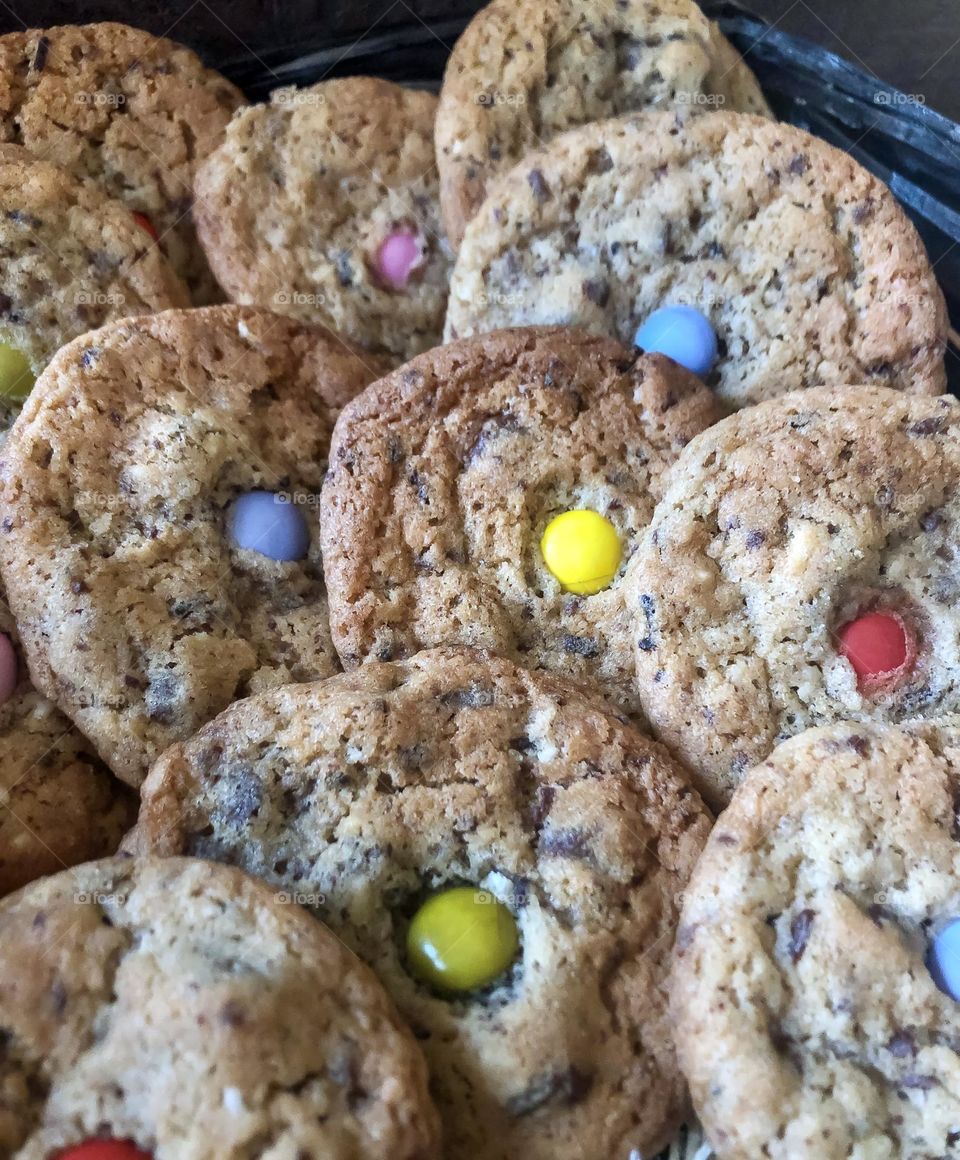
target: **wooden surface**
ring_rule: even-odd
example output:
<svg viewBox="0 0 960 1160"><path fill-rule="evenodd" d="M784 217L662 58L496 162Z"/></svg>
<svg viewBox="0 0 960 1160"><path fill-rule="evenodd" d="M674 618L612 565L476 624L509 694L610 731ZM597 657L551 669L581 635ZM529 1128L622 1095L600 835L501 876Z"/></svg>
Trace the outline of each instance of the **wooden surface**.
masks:
<svg viewBox="0 0 960 1160"><path fill-rule="evenodd" d="M252 53L273 64L321 37L348 45L363 34L375 34L419 18L428 22L466 16L480 6L479 0L177 0L5 0L0 5L0 29L7 31L23 26L104 19L122 19L192 44L213 63L237 66ZM789 32L809 37L959 121L960 118L960 0L745 0L756 12Z"/></svg>

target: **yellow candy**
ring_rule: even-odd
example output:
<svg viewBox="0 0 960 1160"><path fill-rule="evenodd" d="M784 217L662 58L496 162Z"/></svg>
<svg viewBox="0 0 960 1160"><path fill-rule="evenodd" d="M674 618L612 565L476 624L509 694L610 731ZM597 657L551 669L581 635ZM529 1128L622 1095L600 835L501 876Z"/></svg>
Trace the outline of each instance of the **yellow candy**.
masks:
<svg viewBox="0 0 960 1160"><path fill-rule="evenodd" d="M468 886L448 889L429 898L415 914L407 935L407 954L413 973L423 981L440 990L464 992L485 987L507 970L517 953L519 940L516 922L510 910L488 893Z"/></svg>
<svg viewBox="0 0 960 1160"><path fill-rule="evenodd" d="M572 510L555 517L548 525L541 540L541 551L548 569L566 590L581 595L592 595L607 587L615 577L621 561L621 547L617 531L609 520L592 510Z"/></svg>
<svg viewBox="0 0 960 1160"><path fill-rule="evenodd" d="M27 398L35 383L35 378L28 360L18 349L8 344L0 342L0 397L9 401L22 402Z"/></svg>

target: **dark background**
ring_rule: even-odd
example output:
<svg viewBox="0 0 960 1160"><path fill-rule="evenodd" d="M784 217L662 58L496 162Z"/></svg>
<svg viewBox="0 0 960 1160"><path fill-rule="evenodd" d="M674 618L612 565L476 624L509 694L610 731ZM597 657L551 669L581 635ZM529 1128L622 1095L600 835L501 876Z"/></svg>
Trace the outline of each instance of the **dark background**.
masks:
<svg viewBox="0 0 960 1160"><path fill-rule="evenodd" d="M452 44L461 21L482 5L478 0L275 0L0 0L0 27L2 31L67 22L119 19L187 43L243 84L252 75L251 58L259 71L276 71L278 81L287 79L281 62L322 45L340 45L345 56L333 71L347 71L357 38L377 38L402 24L429 23L441 41ZM960 122L960 3L956 0L744 0L748 7L786 32L805 36ZM446 49L435 41L438 61ZM329 57L325 57L322 71L329 67Z"/></svg>

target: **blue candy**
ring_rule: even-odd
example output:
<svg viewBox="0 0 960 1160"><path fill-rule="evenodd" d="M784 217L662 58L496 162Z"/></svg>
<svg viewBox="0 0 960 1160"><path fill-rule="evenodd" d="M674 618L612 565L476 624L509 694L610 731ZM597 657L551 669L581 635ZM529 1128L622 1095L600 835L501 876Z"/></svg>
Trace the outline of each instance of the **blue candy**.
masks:
<svg viewBox="0 0 960 1160"><path fill-rule="evenodd" d="M238 496L232 506L229 518L229 534L237 547L254 550L274 560L287 561L302 559L308 553L310 538L306 522L301 512L289 499L267 491L255 490Z"/></svg>
<svg viewBox="0 0 960 1160"><path fill-rule="evenodd" d="M939 989L954 999L960 999L960 919L953 919L938 933L927 951L926 964L929 971Z"/></svg>
<svg viewBox="0 0 960 1160"><path fill-rule="evenodd" d="M718 353L717 337L708 319L697 309L684 305L672 305L657 309L643 322L636 332L633 344L644 351L662 353L700 377L709 373L716 361Z"/></svg>

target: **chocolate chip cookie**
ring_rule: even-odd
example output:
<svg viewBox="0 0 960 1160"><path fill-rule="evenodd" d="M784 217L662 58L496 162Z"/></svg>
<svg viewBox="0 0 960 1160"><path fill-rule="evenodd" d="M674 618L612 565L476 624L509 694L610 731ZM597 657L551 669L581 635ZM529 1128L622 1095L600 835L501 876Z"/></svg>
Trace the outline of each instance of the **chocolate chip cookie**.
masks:
<svg viewBox="0 0 960 1160"><path fill-rule="evenodd" d="M344 410L336 426L322 499L321 535L328 581L333 639L346 669L371 659L398 659L444 641L486 647L529 666L553 670L600 690L627 713L637 711L631 616L622 599L622 573L662 491L662 475L688 440L720 416L716 403L701 382L665 358L631 353L615 342L577 332L543 328L500 332L456 343L425 354L372 386ZM576 549L598 534L601 559L595 585L577 583L550 555L555 531L560 548Z"/></svg>
<svg viewBox="0 0 960 1160"><path fill-rule="evenodd" d="M799 391L729 417L693 441L678 461L626 582L626 601L634 611L637 672L643 706L660 737L695 771L701 792L717 806L723 805L745 771L766 756L778 741L811 726L847 719L893 722L960 709L957 528L960 524L960 403L949 398L921 399L873 386Z"/></svg>
<svg viewBox="0 0 960 1160"><path fill-rule="evenodd" d="M162 748L190 734L235 699L271 685L326 676L338 668L329 630L316 512L333 422L339 406L382 369L329 333L250 307L222 306L127 319L86 335L61 350L39 380L4 448L1 532L4 579L37 686L82 729L117 775L135 785Z"/></svg>
<svg viewBox="0 0 960 1160"><path fill-rule="evenodd" d="M199 303L210 301L217 289L195 237L191 217L193 177L197 162L215 149L234 110L243 103L242 94L222 76L205 67L193 52L173 42L119 23L97 23L13 32L0 37L0 139L22 145L41 158L99 183L107 194L125 203L144 231L146 244L155 241Z"/></svg>
<svg viewBox="0 0 960 1160"><path fill-rule="evenodd" d="M257 304L306 321L331 325L368 348L388 352L399 361L440 343L452 255L440 229L433 131L436 97L368 76L325 81L306 89L278 89L267 104L247 108L232 121L222 145L200 166L196 182L198 231L216 276L233 301Z"/></svg>
<svg viewBox="0 0 960 1160"><path fill-rule="evenodd" d="M955 929L960 883L957 804L960 799L960 718L898 726L875 723L844 723L812 730L786 742L746 777L716 825L687 891L672 980L672 1006L681 1061L708 1135L721 1158L769 1156L773 1160L839 1160L854 1156L956 1156L960 1115L960 1008L953 993L942 993L934 960L946 930Z"/></svg>
<svg viewBox="0 0 960 1160"><path fill-rule="evenodd" d="M453 247L460 245L466 225L483 203L488 181L566 129L639 110L659 107L718 108L769 115L769 110L753 74L714 22L707 19L693 0L620 0L616 5L599 0L495 0L478 13L454 47L445 72L436 127L441 203L444 225Z"/></svg>
<svg viewBox="0 0 960 1160"><path fill-rule="evenodd" d="M136 818L137 798L110 773L75 727L32 686L13 619L6 605L6 595L0 587L0 894L8 893L37 878L80 862L115 852L123 835Z"/></svg>
<svg viewBox="0 0 960 1160"><path fill-rule="evenodd" d="M99 1157L190 1156L202 1160L322 1156L331 1160L431 1160L439 1156L437 1118L427 1094L424 1059L375 978L331 933L300 908L235 869L188 859L115 859L94 862L34 884L0 904L0 1027L5 1045L0 1070L4 1098L0 1124L0 1152L20 1160L88 1156L95 1140Z"/></svg>
<svg viewBox="0 0 960 1160"><path fill-rule="evenodd" d="M656 112L591 125L562 135L490 184L485 205L468 227L454 267L446 326L448 339L505 326L543 323L577 325L632 345L642 324L659 308L684 306L699 312L715 333L716 356L704 377L730 409L793 389L832 383L874 383L917 394L939 394L946 389L943 361L947 322L943 299L919 236L886 187L846 154L797 128L734 112Z"/></svg>
<svg viewBox="0 0 960 1160"><path fill-rule="evenodd" d="M310 906L375 970L425 1049L444 1126L446 1155L452 1159L627 1157L633 1148L648 1156L667 1143L685 1107L674 1070L664 988L679 894L709 830L709 815L668 753L609 713L571 684L531 673L484 652L443 648L394 664L374 663L323 682L274 690L233 706L190 739L164 753L146 780L140 821L127 842L138 853L190 853L239 865ZM468 886L477 898L477 916L500 914L513 948L492 980L442 991L422 980L411 960L410 934L428 905ZM490 948L471 946L477 960Z"/></svg>
<svg viewBox="0 0 960 1160"><path fill-rule="evenodd" d="M0 145L0 252L4 256L0 278L0 429L8 428L34 380L59 347L77 335L116 318L190 304L187 291L165 258L123 204L110 198L94 182L82 180L14 145Z"/></svg>

